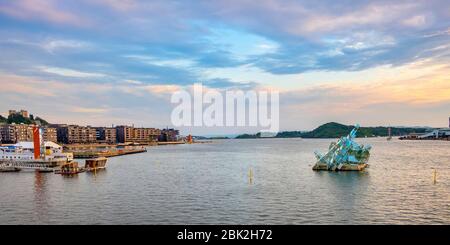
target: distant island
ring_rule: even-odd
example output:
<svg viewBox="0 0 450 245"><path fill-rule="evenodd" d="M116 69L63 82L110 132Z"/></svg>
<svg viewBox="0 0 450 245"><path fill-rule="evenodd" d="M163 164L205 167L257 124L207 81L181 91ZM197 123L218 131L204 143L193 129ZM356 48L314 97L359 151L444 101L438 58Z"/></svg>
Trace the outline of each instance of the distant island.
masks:
<svg viewBox="0 0 450 245"><path fill-rule="evenodd" d="M315 129L311 131L288 131L280 132L273 138L337 138L342 137L348 135L350 131L355 127L353 126L340 124L335 122L331 122L322 125ZM361 127L358 132L358 137L387 137L389 133L388 132L388 127ZM419 127L391 127L391 136L398 136L407 135L411 133L424 133L431 128ZM243 134L236 137L236 139L249 139L262 138L260 132L256 134Z"/></svg>

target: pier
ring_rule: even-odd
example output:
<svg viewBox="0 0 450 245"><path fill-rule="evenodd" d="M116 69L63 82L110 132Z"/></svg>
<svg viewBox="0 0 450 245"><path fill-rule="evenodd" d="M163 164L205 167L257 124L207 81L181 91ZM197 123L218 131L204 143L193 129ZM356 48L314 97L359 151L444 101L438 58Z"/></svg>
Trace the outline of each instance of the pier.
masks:
<svg viewBox="0 0 450 245"><path fill-rule="evenodd" d="M97 158L102 157L106 157L106 158L119 156L124 155L134 154L147 152L146 148L142 147L143 148L135 149L110 149L103 151L75 151L73 152L74 158L83 159Z"/></svg>
<svg viewBox="0 0 450 245"><path fill-rule="evenodd" d="M403 136L398 139L403 140L439 140L450 141L450 128L444 128L440 129L436 129L430 132L422 134L412 133L406 136Z"/></svg>

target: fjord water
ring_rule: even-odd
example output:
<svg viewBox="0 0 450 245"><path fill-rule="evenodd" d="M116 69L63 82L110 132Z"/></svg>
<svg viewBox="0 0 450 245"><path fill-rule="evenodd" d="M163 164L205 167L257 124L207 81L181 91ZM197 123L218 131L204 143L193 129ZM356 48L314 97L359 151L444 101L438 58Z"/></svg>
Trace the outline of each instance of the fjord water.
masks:
<svg viewBox="0 0 450 245"><path fill-rule="evenodd" d="M373 146L369 169L363 172L315 172L310 169L315 162L313 150L326 151L331 139L280 139L218 140L213 143L149 147L147 153L110 158L106 171L101 171L96 174L84 173L74 177L65 177L53 174L28 172L16 173L0 173L0 224L450 224L450 142L438 141L387 141L383 138L358 139L359 142ZM437 169L437 182L433 184L433 168ZM249 180L250 168L254 179Z"/></svg>

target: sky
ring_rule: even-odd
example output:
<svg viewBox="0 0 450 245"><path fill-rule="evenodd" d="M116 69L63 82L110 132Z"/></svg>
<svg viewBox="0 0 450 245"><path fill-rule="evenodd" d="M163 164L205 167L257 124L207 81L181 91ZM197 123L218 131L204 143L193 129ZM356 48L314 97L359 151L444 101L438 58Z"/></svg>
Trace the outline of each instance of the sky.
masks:
<svg viewBox="0 0 450 245"><path fill-rule="evenodd" d="M234 89L280 91L280 130L310 130L324 123L333 121L348 124L358 123L364 126L422 126L447 127L450 114L450 3L446 0L385 1L381 0L341 1L300 1L250 0L182 1L159 0L151 1L125 0L0 0L0 114L6 116L8 109L25 109L54 123L70 123L83 125L104 126L123 124L150 127L171 127L170 114L175 105L170 103L171 94L200 82L209 89L223 91ZM252 128L182 128L182 133L207 134L227 134L256 131Z"/></svg>

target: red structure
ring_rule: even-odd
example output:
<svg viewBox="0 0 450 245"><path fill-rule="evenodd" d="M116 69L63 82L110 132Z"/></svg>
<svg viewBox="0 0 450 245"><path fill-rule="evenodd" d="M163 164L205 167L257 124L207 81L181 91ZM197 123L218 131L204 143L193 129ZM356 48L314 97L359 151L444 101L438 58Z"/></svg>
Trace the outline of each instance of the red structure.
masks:
<svg viewBox="0 0 450 245"><path fill-rule="evenodd" d="M34 151L34 157L35 159L39 159L40 157L40 130L38 126L33 126L33 133Z"/></svg>
<svg viewBox="0 0 450 245"><path fill-rule="evenodd" d="M187 143L192 144L193 143L193 139L192 135L188 135L186 138Z"/></svg>

